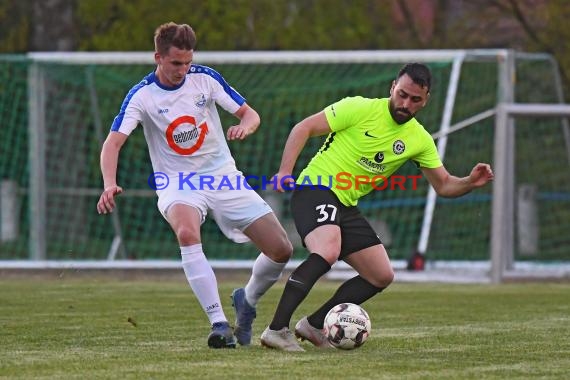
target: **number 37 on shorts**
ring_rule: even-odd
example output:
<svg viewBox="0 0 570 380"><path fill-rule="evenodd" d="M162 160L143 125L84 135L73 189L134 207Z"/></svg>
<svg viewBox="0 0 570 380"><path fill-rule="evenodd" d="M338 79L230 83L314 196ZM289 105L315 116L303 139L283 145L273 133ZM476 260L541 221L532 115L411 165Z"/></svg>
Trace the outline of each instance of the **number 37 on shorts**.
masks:
<svg viewBox="0 0 570 380"><path fill-rule="evenodd" d="M317 223L330 222L334 222L337 214L337 208L335 205L329 204L320 204L322 205L318 205L314 208L316 209L318 213L317 218Z"/></svg>

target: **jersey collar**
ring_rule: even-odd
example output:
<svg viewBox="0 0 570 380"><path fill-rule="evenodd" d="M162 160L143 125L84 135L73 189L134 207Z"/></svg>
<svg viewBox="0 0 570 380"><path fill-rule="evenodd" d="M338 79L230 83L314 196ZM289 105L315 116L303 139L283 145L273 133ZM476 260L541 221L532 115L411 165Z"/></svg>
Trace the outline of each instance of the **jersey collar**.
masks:
<svg viewBox="0 0 570 380"><path fill-rule="evenodd" d="M160 88L167 91L172 91L176 90L180 88L184 85L186 77L179 85L171 86L166 86L161 83L160 82L155 72L152 72L150 76L150 80L153 82Z"/></svg>

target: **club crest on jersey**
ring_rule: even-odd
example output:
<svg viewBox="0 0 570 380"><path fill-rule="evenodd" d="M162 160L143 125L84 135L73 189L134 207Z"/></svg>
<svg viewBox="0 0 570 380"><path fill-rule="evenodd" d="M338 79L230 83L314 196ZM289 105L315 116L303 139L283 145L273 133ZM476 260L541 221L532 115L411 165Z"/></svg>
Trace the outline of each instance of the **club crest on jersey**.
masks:
<svg viewBox="0 0 570 380"><path fill-rule="evenodd" d="M196 106L201 108L205 106L206 104L206 98L204 94L202 93L203 94L196 95L194 98L194 102Z"/></svg>
<svg viewBox="0 0 570 380"><path fill-rule="evenodd" d="M393 144L393 152L397 155L398 155L402 154L405 150L405 146L404 142L400 140L396 140Z"/></svg>

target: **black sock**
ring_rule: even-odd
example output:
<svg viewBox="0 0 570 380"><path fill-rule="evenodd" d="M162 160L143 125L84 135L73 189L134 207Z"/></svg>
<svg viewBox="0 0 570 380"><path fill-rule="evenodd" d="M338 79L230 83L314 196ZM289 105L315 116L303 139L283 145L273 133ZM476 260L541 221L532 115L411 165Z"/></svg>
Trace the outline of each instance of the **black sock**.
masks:
<svg viewBox="0 0 570 380"><path fill-rule="evenodd" d="M324 274L329 271L331 267L325 259L318 254L312 253L307 259L296 268L290 276L286 284L282 295L269 328L272 330L279 330L284 327L288 327L292 316L295 310L307 295L317 280Z"/></svg>
<svg viewBox="0 0 570 380"><path fill-rule="evenodd" d="M326 315L331 308L341 303L353 303L359 305L371 298L376 294L381 292L386 288L379 288L374 286L359 275L348 280L342 284L331 298L314 313L308 317L308 321L313 327L322 329Z"/></svg>

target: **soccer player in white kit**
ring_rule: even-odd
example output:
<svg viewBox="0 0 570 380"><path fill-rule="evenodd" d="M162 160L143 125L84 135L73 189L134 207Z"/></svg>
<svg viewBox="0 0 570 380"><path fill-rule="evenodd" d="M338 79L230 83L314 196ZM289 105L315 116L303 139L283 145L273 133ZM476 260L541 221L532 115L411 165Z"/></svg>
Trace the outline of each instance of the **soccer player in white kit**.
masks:
<svg viewBox="0 0 570 380"><path fill-rule="evenodd" d="M237 168L225 140L243 140L258 129L260 122L259 114L246 103L244 98L224 80L221 75L209 67L191 64L197 36L189 25L171 23L157 27L154 37L156 70L149 74L129 91L102 147L100 162L104 184L104 189L97 204L98 212L104 214L112 212L115 206L114 197L123 191L116 181L119 152L131 132L141 123L143 128L157 182L158 208L173 229L179 242L183 268L188 281L211 324L208 346L214 348L236 347L236 342L248 346L251 342L253 320L256 316L256 305L260 297L278 280L293 250L286 233L270 208L256 192L238 184L243 175ZM202 249L200 227L208 213L215 219L222 232L235 242L252 241L261 252L254 263L250 279L244 288L235 289L231 295L236 314L235 331L231 328L222 308L215 275ZM225 136L215 104L238 117L239 124L229 127ZM205 177L214 186L203 186Z"/></svg>

